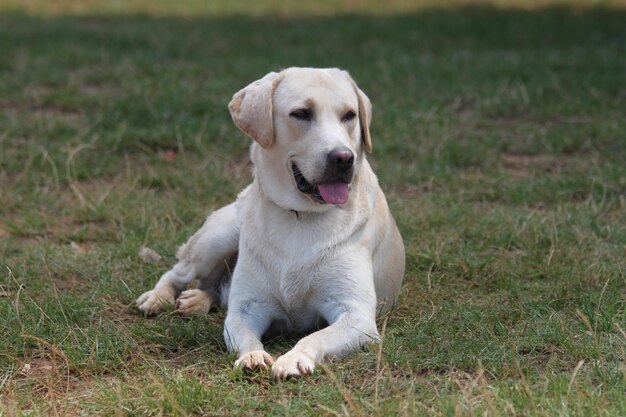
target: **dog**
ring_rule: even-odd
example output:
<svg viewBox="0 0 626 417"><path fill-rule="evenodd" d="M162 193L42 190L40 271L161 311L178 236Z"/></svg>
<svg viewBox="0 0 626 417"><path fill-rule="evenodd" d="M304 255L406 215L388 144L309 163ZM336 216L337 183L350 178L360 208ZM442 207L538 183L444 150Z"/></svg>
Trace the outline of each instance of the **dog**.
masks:
<svg viewBox="0 0 626 417"><path fill-rule="evenodd" d="M227 306L224 335L228 350L238 353L234 366L250 370L271 367L272 378L279 380L310 374L323 359L344 356L379 338L376 317L388 311L398 298L405 270L404 244L377 179L365 157L373 149L370 133L371 103L346 71L335 69L292 68L270 73L236 93L228 105L234 123L253 140L250 151L254 180L238 196L236 201L212 213L201 228L178 251L179 262L159 279L154 289L143 294L135 301L139 310L148 315L162 311L167 304L173 304L181 314L207 313L214 305ZM275 360L263 347L263 336L284 332L308 333L289 351ZM197 289L186 289L193 279L198 279Z"/></svg>

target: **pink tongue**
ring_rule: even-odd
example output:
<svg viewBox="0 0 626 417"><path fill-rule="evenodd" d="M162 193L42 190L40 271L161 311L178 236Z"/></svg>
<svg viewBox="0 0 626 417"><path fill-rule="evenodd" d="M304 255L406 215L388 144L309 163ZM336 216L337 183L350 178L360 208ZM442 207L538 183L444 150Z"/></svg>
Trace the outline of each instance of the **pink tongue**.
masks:
<svg viewBox="0 0 626 417"><path fill-rule="evenodd" d="M349 189L348 184L344 182L333 182L335 183L320 184L318 187L321 195L325 202L332 204L344 204L348 201Z"/></svg>

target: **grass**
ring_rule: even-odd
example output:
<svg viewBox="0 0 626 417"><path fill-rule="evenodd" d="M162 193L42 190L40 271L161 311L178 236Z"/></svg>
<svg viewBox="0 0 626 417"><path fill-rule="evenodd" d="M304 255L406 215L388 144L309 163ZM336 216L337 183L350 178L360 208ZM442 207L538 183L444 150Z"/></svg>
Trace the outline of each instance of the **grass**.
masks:
<svg viewBox="0 0 626 417"><path fill-rule="evenodd" d="M251 16L242 14L246 4L189 2L185 7L166 2L91 2L92 10L73 7L74 2L0 2L0 364L0 415L407 415L626 416L626 84L626 10L617 3L586 3L506 2L477 6L451 1L439 9L431 3L394 2L383 13L372 2L301 2L300 9L280 12L278 2L256 3ZM275 385L266 373L248 375L234 370L222 338L223 311L190 320L169 314L153 319L142 318L132 301L174 263L174 251L200 225L207 212L227 203L250 181L246 139L232 124L225 105L235 91L268 71L292 65L336 66L348 69L374 102L372 161L407 245L407 271L400 303L380 324L385 342L319 368L312 377ZM165 256L159 264L143 263L137 254L143 244ZM296 339L284 336L269 344L270 354L286 352Z"/></svg>

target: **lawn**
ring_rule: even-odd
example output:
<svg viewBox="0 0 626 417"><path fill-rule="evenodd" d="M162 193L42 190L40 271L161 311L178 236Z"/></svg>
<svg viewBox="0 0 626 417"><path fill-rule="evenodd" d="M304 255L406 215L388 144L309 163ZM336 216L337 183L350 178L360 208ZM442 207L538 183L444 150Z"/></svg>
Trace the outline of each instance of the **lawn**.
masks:
<svg viewBox="0 0 626 417"><path fill-rule="evenodd" d="M496 1L478 6L465 1L428 2L392 1L384 9L378 1L303 1L284 11L277 2L128 1L57 2L2 0L0 12L0 416L29 415L242 415L625 416L626 408L626 6L617 2ZM175 263L175 250L200 226L207 213L233 200L250 179L248 140L232 123L226 105L234 92L270 71L294 65L347 68L373 102L373 152L370 156L407 246L407 271L399 304L378 324L384 340L344 359L328 362L309 378L274 384L267 373L248 374L235 370L222 338L223 311L190 319L167 313L152 319L140 316L133 301ZM297 339L287 335L271 341L267 348L275 356L288 350ZM137 255L142 245L153 249L164 257L157 263L145 262Z"/></svg>

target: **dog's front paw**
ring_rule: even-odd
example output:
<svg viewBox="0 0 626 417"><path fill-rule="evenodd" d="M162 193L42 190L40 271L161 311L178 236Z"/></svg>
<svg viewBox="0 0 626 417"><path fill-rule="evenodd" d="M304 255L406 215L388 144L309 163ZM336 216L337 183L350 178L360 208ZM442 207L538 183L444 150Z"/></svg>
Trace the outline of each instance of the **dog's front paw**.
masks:
<svg viewBox="0 0 626 417"><path fill-rule="evenodd" d="M262 350L248 352L240 356L235 362L234 367L237 368L241 368L246 370L251 371L255 370L259 368L263 368L267 369L270 364L271 366L274 362L274 359L266 352Z"/></svg>
<svg viewBox="0 0 626 417"><path fill-rule="evenodd" d="M191 289L182 292L176 300L176 311L184 315L203 314L209 313L212 305L212 300L211 296L208 292L198 289Z"/></svg>
<svg viewBox="0 0 626 417"><path fill-rule="evenodd" d="M139 297L136 301L137 308L146 315L153 315L163 311L167 305L174 305L175 301L175 295L166 289L153 289L153 290L146 292Z"/></svg>
<svg viewBox="0 0 626 417"><path fill-rule="evenodd" d="M290 378L312 374L315 367L315 361L308 355L302 352L296 351L291 351L278 358L272 367L272 377L280 382Z"/></svg>

